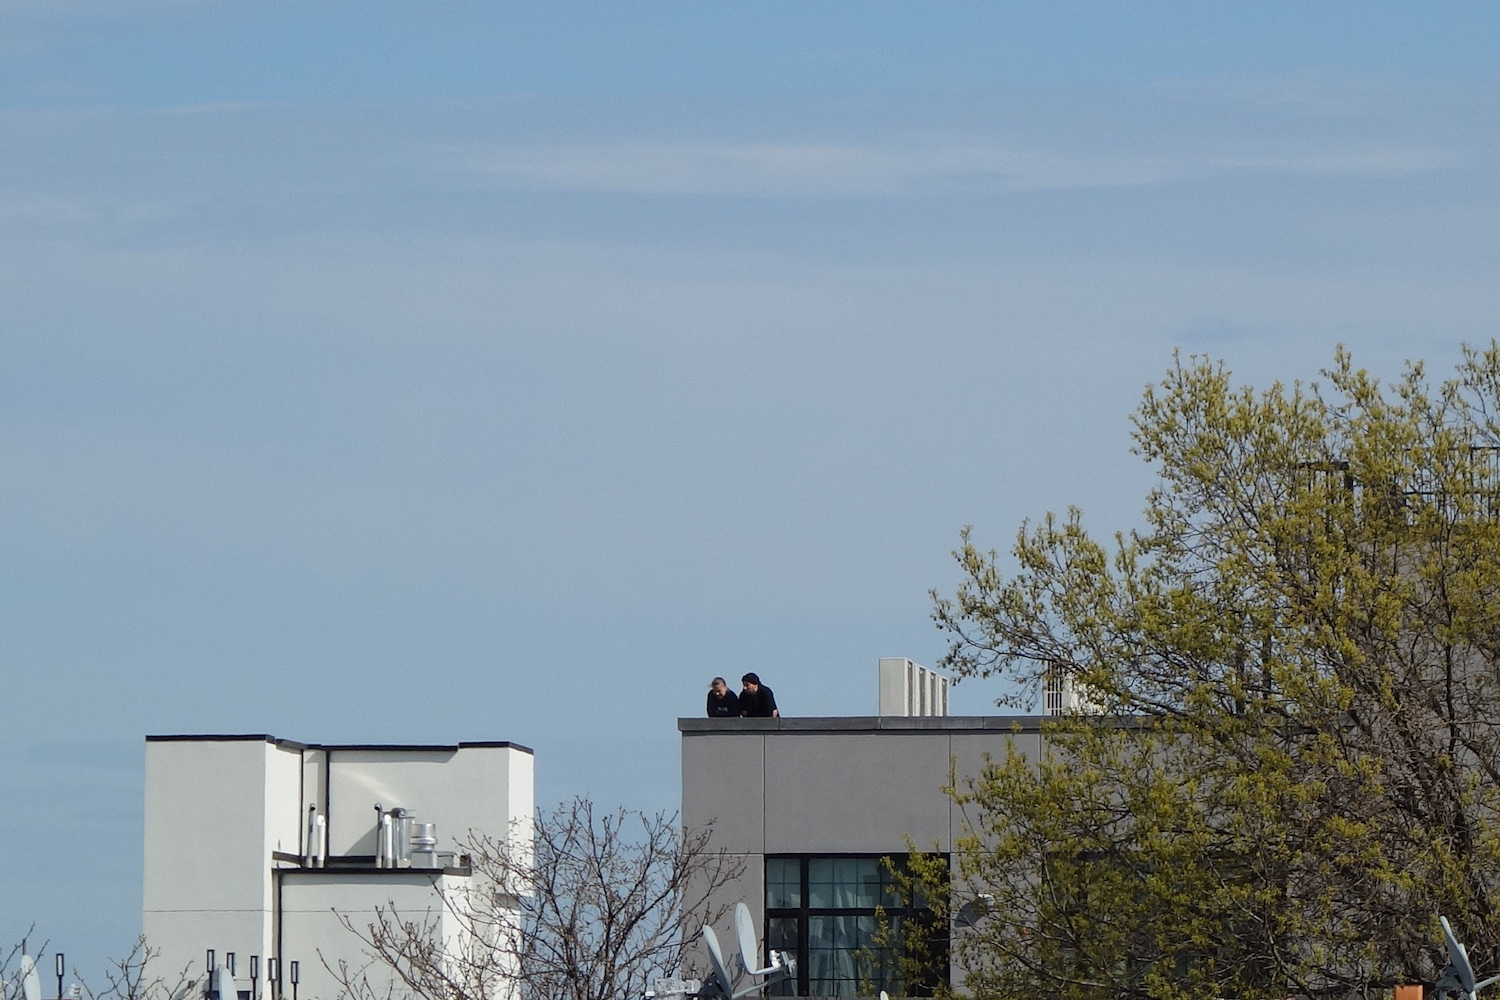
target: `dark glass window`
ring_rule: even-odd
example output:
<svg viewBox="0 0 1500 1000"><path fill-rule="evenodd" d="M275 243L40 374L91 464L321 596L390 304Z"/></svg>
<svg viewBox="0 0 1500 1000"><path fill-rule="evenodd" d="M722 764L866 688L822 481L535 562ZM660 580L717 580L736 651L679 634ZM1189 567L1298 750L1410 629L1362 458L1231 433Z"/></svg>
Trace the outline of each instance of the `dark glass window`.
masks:
<svg viewBox="0 0 1500 1000"><path fill-rule="evenodd" d="M801 907L801 885L800 860L791 858L767 858L766 865L767 907L778 909L794 909Z"/></svg>
<svg viewBox="0 0 1500 1000"><path fill-rule="evenodd" d="M867 985L897 993L923 995L931 992L917 985L908 991L900 982L894 954L882 953L875 942L879 923L875 907L883 907L888 921L898 930L903 919L919 912L930 919L930 910L905 906L891 883L890 873L878 855L845 855L781 856L766 857L766 947L786 951L797 958L797 976L774 985L770 993L782 996L854 996ZM928 980L947 982L947 949L944 941L937 950L940 966Z"/></svg>

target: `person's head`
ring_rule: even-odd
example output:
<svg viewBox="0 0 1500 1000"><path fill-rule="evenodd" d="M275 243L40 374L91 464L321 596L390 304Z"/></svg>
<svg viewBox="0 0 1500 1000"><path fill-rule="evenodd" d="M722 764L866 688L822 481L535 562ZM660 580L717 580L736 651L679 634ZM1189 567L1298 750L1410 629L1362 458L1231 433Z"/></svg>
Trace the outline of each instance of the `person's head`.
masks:
<svg viewBox="0 0 1500 1000"><path fill-rule="evenodd" d="M727 684L724 678L720 677L715 677L711 682L710 688L714 695L722 697L727 692Z"/></svg>
<svg viewBox="0 0 1500 1000"><path fill-rule="evenodd" d="M742 675L742 686L744 690L752 692L757 692L760 685L760 679L756 673L752 672Z"/></svg>

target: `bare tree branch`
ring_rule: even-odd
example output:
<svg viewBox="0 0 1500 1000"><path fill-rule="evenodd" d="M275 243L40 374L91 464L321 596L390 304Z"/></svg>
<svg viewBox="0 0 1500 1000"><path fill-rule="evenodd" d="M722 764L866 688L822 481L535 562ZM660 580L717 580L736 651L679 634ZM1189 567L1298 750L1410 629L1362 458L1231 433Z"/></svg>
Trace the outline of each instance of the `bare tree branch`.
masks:
<svg viewBox="0 0 1500 1000"><path fill-rule="evenodd" d="M711 848L709 829L683 833L674 814L650 814L624 809L601 812L587 799L578 798L535 815L529 844L474 832L461 849L469 856L472 874L465 890L440 890L433 909L420 914L401 913L393 904L380 907L362 924L341 916L344 926L361 941L367 962L357 968L345 961L324 964L341 985L346 1000L393 1000L398 995L430 1000L616 1000L641 996L654 978L681 976L690 938L683 930L722 918L729 909L719 891L742 875L744 862Z"/></svg>

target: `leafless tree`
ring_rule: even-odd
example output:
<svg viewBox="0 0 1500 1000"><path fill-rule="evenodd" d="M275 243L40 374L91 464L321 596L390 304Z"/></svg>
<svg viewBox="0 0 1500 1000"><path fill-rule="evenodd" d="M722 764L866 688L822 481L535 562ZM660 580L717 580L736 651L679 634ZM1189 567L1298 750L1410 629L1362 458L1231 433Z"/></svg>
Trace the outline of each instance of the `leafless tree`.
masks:
<svg viewBox="0 0 1500 1000"><path fill-rule="evenodd" d="M378 908L366 925L340 917L363 944L364 963L323 962L340 983L346 1000L386 1000L403 995L426 1000L622 1000L641 997L654 978L682 976L688 946L697 927L723 918L730 904L720 891L740 876L744 863L710 847L709 830L682 832L676 814L649 814L623 809L600 813L589 800L577 798L536 814L531 840L472 835L463 849L470 858L469 888L459 893L440 891L441 905L421 914L402 914L393 904Z"/></svg>
<svg viewBox="0 0 1500 1000"><path fill-rule="evenodd" d="M107 959L103 984L96 989L81 976L75 966L72 972L83 1000L180 1000L187 995L194 982L187 967L175 975L162 973L159 967L160 950L148 945L143 934L136 939L128 953L124 957ZM20 998L19 958L24 953L30 953L27 947L28 932L21 942L8 949L0 959L0 997ZM35 958L40 959L48 949L44 941L37 949Z"/></svg>
<svg viewBox="0 0 1500 1000"><path fill-rule="evenodd" d="M107 959L103 985L97 989L93 988L75 971L83 1000L180 1000L188 994L195 980L190 973L190 965L175 974L162 972L159 967L160 949L150 946L145 936L141 934L124 957Z"/></svg>

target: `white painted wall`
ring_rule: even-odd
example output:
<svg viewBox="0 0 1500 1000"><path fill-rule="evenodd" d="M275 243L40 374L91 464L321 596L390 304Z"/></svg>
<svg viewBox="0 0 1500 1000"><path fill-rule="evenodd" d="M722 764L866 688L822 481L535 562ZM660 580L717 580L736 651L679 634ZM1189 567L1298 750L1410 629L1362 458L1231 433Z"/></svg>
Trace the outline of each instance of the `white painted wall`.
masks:
<svg viewBox="0 0 1500 1000"><path fill-rule="evenodd" d="M205 974L205 951L214 948L221 966L226 952L236 952L239 990L249 991L249 957L261 956L263 977L271 957L299 960L304 979L298 995L333 1000L323 962L356 961L359 941L339 924L334 911L372 920L376 907L392 902L419 909L436 905L442 886L468 885L469 877L408 870L299 869L296 863L275 860L275 853L303 857L308 805L329 816L330 855L373 855L376 804L407 807L420 821L437 823L441 850L454 850L472 829L530 851L533 786L532 754L510 746L323 748L258 737L148 738L146 760L143 929L151 946L162 950L161 970L174 979L183 970L195 979Z"/></svg>
<svg viewBox="0 0 1500 1000"><path fill-rule="evenodd" d="M332 855L374 855L377 817L373 805L400 806L413 811L418 821L438 823L439 850L456 850L472 831L482 831L492 837L505 837L515 821L529 823L532 809L532 755L511 747L466 746L451 750L402 751L330 748L329 752L329 847Z"/></svg>
<svg viewBox="0 0 1500 1000"><path fill-rule="evenodd" d="M280 751L264 740L147 742L142 929L152 946L161 949L160 967L174 977L188 967L201 975L205 949L233 950L243 962L251 954L270 955L270 906L267 788L268 763Z"/></svg>
<svg viewBox="0 0 1500 1000"><path fill-rule="evenodd" d="M326 806L325 795L327 771L327 751L317 748L309 747L302 752L302 802L299 821L299 834L300 854L306 855L312 851L314 845L309 845L307 838L309 808L316 808L318 815L326 816Z"/></svg>
<svg viewBox="0 0 1500 1000"><path fill-rule="evenodd" d="M366 977L378 996L399 984L389 968L371 958L355 933L342 923L341 917L367 935L369 926L377 921L377 906L400 922L427 927L436 939L443 940L454 953L465 944L466 926L449 907L462 907L468 891L470 878L407 869L356 873L315 870L286 871L282 876L282 927L285 961L300 961L299 1000L336 1000L341 990L339 976L340 962L352 977ZM284 996L291 994L283 966Z"/></svg>
<svg viewBox="0 0 1500 1000"><path fill-rule="evenodd" d="M515 857L528 869L532 866L534 857L534 757L530 754L513 752L509 755L507 783L509 846ZM519 887L506 887L514 895Z"/></svg>

